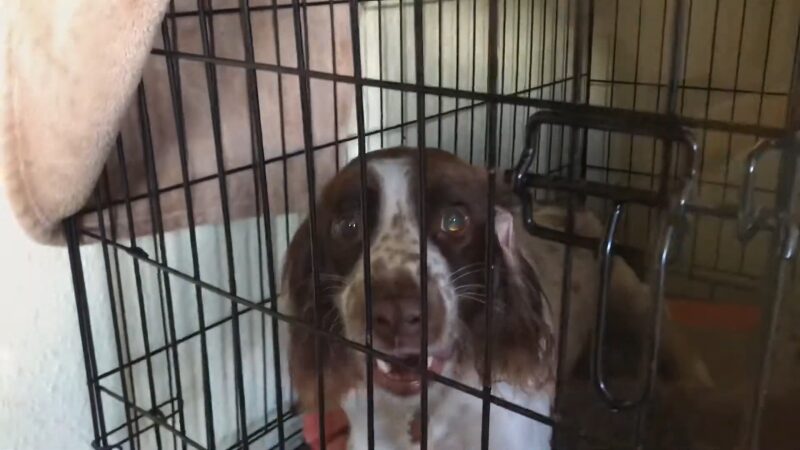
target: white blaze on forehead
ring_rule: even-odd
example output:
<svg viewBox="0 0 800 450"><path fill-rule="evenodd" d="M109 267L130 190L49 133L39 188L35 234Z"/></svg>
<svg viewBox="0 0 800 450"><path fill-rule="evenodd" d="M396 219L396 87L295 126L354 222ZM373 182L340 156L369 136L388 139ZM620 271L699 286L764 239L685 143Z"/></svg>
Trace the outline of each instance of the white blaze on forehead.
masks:
<svg viewBox="0 0 800 450"><path fill-rule="evenodd" d="M412 170L412 161L407 158L389 158L370 161L368 167L378 180L380 196L380 208L377 226L377 237L384 232L391 226L393 217L399 214L405 217L407 224L411 224L415 216L410 195L410 186Z"/></svg>
<svg viewBox="0 0 800 450"><path fill-rule="evenodd" d="M373 240L370 249L370 257L373 264L393 270L404 269L417 278L419 271L419 257L411 258L410 256L419 254L419 228L414 199L411 198L411 189L413 162L410 158L388 158L371 161L369 167L378 182L379 196L379 213Z"/></svg>

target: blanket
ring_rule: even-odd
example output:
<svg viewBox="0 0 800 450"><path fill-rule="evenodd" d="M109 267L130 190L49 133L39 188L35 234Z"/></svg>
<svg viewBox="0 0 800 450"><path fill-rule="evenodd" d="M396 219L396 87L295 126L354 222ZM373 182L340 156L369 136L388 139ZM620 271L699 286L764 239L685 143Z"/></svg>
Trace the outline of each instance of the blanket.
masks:
<svg viewBox="0 0 800 450"><path fill-rule="evenodd" d="M46 244L63 244L62 220L82 211L81 228L98 233L100 216L92 211L98 205L104 210L105 227L114 226L118 238L133 233L139 236L186 227L192 207L196 224L218 223L223 219L221 179L227 189L226 198L231 219L250 217L263 210L265 199L258 199L254 168L264 164L271 213L303 212L307 206L303 131L292 0L250 0L253 50L258 97L248 84L242 22L237 0L190 0L101 0L6 0L0 19L0 131L1 173L17 219L32 238ZM353 85L311 79L311 110L317 177L324 180L344 158L344 150L329 144L352 128L354 96ZM353 75L348 4L309 6L304 17L308 66L313 71ZM205 12L207 32L203 35L199 7ZM263 148L263 162L257 158L257 137ZM219 100L209 99L214 87Z"/></svg>

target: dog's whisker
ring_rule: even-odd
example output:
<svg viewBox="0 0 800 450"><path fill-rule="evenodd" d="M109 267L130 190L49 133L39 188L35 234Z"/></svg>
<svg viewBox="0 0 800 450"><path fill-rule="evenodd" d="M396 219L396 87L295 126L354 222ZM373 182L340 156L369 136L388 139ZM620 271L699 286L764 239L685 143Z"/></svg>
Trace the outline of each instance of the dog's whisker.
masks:
<svg viewBox="0 0 800 450"><path fill-rule="evenodd" d="M463 284L454 286L454 289L459 290L457 289L476 287L484 288L486 284L480 283L471 283L467 284Z"/></svg>
<svg viewBox="0 0 800 450"><path fill-rule="evenodd" d="M482 269L484 268L479 268L477 269L464 272L456 276L451 278L451 282L455 282L458 280L471 275L479 273L484 270Z"/></svg>
<svg viewBox="0 0 800 450"><path fill-rule="evenodd" d="M480 265L474 265L471 267L466 267L466 266L461 269L450 274L451 279L458 279L471 274L477 273L485 269Z"/></svg>
<svg viewBox="0 0 800 450"><path fill-rule="evenodd" d="M450 276L454 276L460 272L483 264L482 262L475 262L477 263L466 264L451 272Z"/></svg>
<svg viewBox="0 0 800 450"><path fill-rule="evenodd" d="M476 296L485 297L484 293L475 291L461 291L463 292L458 292L454 294L457 296L465 295L469 295Z"/></svg>
<svg viewBox="0 0 800 450"><path fill-rule="evenodd" d="M475 273L478 273L485 270L485 262L478 262L476 263L468 264L459 268L455 270L450 273L451 280L456 280ZM506 273L507 269L500 265L499 265L494 268L494 272L501 273Z"/></svg>
<svg viewBox="0 0 800 450"><path fill-rule="evenodd" d="M479 261L481 262L477 262L464 265L456 269L451 272L451 275L454 275L466 270L470 270L480 266L484 265L484 261Z"/></svg>
<svg viewBox="0 0 800 450"><path fill-rule="evenodd" d="M467 300L485 305L487 300L484 298L468 295L463 295L458 297L460 299ZM498 302L493 302L493 310L499 311L503 309L502 303Z"/></svg>
<svg viewBox="0 0 800 450"><path fill-rule="evenodd" d="M462 292L464 293L460 293L456 294L456 297L467 296L477 297L481 298L485 298L485 296L483 294L474 292Z"/></svg>
<svg viewBox="0 0 800 450"><path fill-rule="evenodd" d="M470 300L478 303L485 304L485 300L479 298L466 295L461 295L457 298L465 300Z"/></svg>
<svg viewBox="0 0 800 450"><path fill-rule="evenodd" d="M455 276L454 277L455 273L451 274L451 282L455 283L458 280L467 277L467 276L483 272L485 269L484 263L478 263L481 267L474 268L474 269L463 272ZM497 266L494 270L495 273L502 274L507 273L507 269L501 266Z"/></svg>
<svg viewBox="0 0 800 450"><path fill-rule="evenodd" d="M478 297L485 298L485 294L481 292L465 290L458 293L458 295L468 295Z"/></svg>
<svg viewBox="0 0 800 450"><path fill-rule="evenodd" d="M466 286L455 289L454 290L455 294L466 292L485 293L486 291L483 287L479 286Z"/></svg>

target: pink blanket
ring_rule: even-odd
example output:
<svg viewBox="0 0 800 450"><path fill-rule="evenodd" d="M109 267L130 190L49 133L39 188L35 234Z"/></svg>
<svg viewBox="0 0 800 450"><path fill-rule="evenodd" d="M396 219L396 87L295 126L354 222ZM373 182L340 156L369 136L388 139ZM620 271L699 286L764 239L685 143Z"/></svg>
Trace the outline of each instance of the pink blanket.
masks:
<svg viewBox="0 0 800 450"><path fill-rule="evenodd" d="M175 122L161 26L168 4L167 0L7 0L0 15L0 65L0 143L5 189L20 223L37 242L63 244L60 221L95 202L93 192L106 167L111 196L101 200L116 206L115 222L120 236L129 233L123 201L130 198L136 235L152 233L148 192L148 175L139 86L142 81L157 180L165 231L188 225L179 152L178 123L185 128L188 177L197 224L220 222L222 218L215 142L205 69L201 30L195 0L177 0L174 23L177 30L177 53L195 57L179 59L183 121ZM213 18L214 56L228 60L215 66L219 95L220 139L232 219L254 215L256 210L250 118L245 70L234 62L246 60L237 0L215 0ZM290 72L296 68L295 36L291 0L279 0L277 47L270 0L250 1L255 62L290 68L282 77L283 111L279 109L277 72L258 70L257 77L264 157L267 161L278 160L285 151L290 153L304 149L298 77ZM314 71L353 75L348 4L336 4L331 18L329 5L308 7L309 67ZM327 144L352 129L353 87L339 82L335 103L333 82L312 80L311 89L314 143L317 147L317 178L323 180L335 170L335 150ZM289 159L286 179L280 161L267 165L268 192L273 214L306 209L306 171L303 154ZM120 132L128 182L126 187L115 141ZM83 227L96 230L98 215L85 215ZM288 186L289 205L284 204L284 186Z"/></svg>

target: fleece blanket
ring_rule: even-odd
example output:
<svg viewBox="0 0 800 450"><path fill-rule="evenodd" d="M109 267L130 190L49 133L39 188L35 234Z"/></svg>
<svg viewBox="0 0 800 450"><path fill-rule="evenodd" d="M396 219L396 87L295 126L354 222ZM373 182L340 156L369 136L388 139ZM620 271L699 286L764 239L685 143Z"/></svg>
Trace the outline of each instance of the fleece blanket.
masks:
<svg viewBox="0 0 800 450"><path fill-rule="evenodd" d="M187 226L190 205L197 225L222 221L220 172L225 173L230 218L234 219L258 214L265 201L257 201L253 167L257 138L262 143L266 170L268 196L272 213L301 212L307 207L303 129L291 0L250 0L254 58L261 68L282 67L281 76L275 70L256 70L257 99L249 90L243 61L247 61L238 0L178 0L172 5L166 0L5 0L0 17L0 169L16 218L33 239L48 244L62 244L61 221L74 214L104 205L106 231L112 224L118 238L134 232L138 237L155 232L154 212L160 214L165 232ZM352 85L324 80L311 80L311 107L318 180L331 174L346 152L329 144L349 131L352 123L354 96ZM303 22L308 24L307 53L310 70L352 76L352 60L348 4L309 6ZM99 233L99 214L89 213L82 215L82 228ZM207 10L207 35L214 45L204 48L198 8ZM177 61L171 81L167 67L169 61ZM209 92L215 85L218 101L210 101ZM185 150L186 172L182 171L181 150ZM212 68L213 78L208 78L207 66Z"/></svg>

